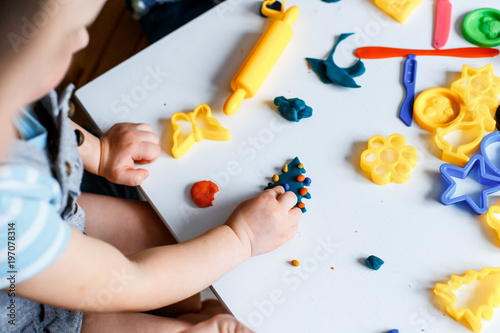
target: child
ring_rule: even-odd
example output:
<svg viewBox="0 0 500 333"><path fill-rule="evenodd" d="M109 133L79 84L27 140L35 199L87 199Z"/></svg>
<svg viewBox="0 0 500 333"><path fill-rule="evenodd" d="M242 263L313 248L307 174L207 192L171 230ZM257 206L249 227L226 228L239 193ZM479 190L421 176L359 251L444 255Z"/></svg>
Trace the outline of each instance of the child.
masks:
<svg viewBox="0 0 500 333"><path fill-rule="evenodd" d="M280 187L269 190L239 205L224 224L180 245L160 246L169 242L168 234L158 218L146 204L85 194L77 201L82 167L116 182L132 185L140 184L147 175L147 170L133 169L134 163L151 163L159 156L158 138L146 124L121 124L114 127L99 140L68 120L67 111L71 88L59 98L50 90L62 79L72 54L86 45L88 38L85 29L99 11L105 0L23 0L1 0L0 5L0 34L8 36L10 46L0 41L0 152L4 153L0 167L0 277L1 331L98 332L150 331L191 332L246 331L233 317L217 316L194 326L186 321L155 316L141 312L160 308L186 298L205 288L250 257L270 251L280 246L296 234L302 211L293 207L297 200L296 196ZM9 120L23 105L27 105L49 93L32 107L25 107L16 118L16 131L12 131ZM6 139L15 136L8 147ZM77 137L81 156L77 153ZM42 24L43 15L49 18Z"/></svg>

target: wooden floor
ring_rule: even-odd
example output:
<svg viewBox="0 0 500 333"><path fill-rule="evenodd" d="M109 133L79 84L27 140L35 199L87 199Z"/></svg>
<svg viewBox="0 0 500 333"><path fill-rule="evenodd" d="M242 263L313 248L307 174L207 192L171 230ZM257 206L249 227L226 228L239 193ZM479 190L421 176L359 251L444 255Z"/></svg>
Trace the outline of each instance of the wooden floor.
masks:
<svg viewBox="0 0 500 333"><path fill-rule="evenodd" d="M88 47L75 55L71 66L67 74L60 87L65 87L70 83L74 83L77 89L109 70L143 49L148 46L148 42L138 21L133 18L131 13L126 7L123 0L108 0L100 14L95 21L89 28L90 41ZM92 124L83 111L76 105L76 113L72 120L85 126L91 126Z"/></svg>

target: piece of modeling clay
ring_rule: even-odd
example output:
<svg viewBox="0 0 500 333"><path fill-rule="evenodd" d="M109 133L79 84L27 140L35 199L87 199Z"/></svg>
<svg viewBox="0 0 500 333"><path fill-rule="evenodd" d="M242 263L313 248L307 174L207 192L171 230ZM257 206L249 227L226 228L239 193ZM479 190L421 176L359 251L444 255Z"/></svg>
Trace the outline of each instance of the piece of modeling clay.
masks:
<svg viewBox="0 0 500 333"><path fill-rule="evenodd" d="M288 120L297 122L303 118L307 118L312 116L313 109L307 105L303 100L296 98L288 99L282 96L274 98L274 105L278 106L278 110L283 117Z"/></svg>
<svg viewBox="0 0 500 333"><path fill-rule="evenodd" d="M273 188L277 186L283 186L286 191L291 191L295 193L298 199L297 203L295 207L299 208L305 213L306 211L305 204L302 202L303 198L310 199L311 195L308 190L305 186L309 186L311 183L311 179L303 175L306 171L303 165L297 157L290 163L284 165L283 169L283 173L280 175L275 174L272 179L273 179L274 183L269 183L266 189Z"/></svg>
<svg viewBox="0 0 500 333"><path fill-rule="evenodd" d="M321 0L324 2L329 3L333 3L341 1L339 0Z"/></svg>
<svg viewBox="0 0 500 333"><path fill-rule="evenodd" d="M398 329L394 329L387 332L388 333L399 333L399 330Z"/></svg>
<svg viewBox="0 0 500 333"><path fill-rule="evenodd" d="M366 259L364 261L367 266L368 267L374 270L379 270L380 268L384 263L385 262L381 259L373 255L371 255Z"/></svg>
<svg viewBox="0 0 500 333"><path fill-rule="evenodd" d="M205 208L213 205L214 196L219 190L218 186L214 183L210 181L199 181L194 184L191 189L191 196L194 202L197 206L201 208Z"/></svg>
<svg viewBox="0 0 500 333"><path fill-rule="evenodd" d="M300 266L300 262L297 260L293 260L292 259L291 264L296 267Z"/></svg>
<svg viewBox="0 0 500 333"><path fill-rule="evenodd" d="M358 88L360 87L353 78L361 75L365 72L365 67L363 63L360 59L352 66L347 68L342 68L335 64L334 59L334 54L339 43L354 33L349 33L347 34L341 34L338 39L326 60L307 58L306 59L310 65L311 69L317 74L323 83L328 84L335 83L345 87Z"/></svg>

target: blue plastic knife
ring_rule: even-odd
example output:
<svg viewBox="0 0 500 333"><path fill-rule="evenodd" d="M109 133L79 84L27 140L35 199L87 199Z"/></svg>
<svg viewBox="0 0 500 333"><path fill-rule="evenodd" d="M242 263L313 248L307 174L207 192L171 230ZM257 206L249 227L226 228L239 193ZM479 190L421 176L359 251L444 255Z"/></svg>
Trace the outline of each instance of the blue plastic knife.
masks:
<svg viewBox="0 0 500 333"><path fill-rule="evenodd" d="M417 68L417 64L416 55L410 54L405 62L403 77L403 83L405 87L406 91L406 96L401 107L399 115L400 119L408 126L412 125L413 112L413 108L415 96L415 85Z"/></svg>

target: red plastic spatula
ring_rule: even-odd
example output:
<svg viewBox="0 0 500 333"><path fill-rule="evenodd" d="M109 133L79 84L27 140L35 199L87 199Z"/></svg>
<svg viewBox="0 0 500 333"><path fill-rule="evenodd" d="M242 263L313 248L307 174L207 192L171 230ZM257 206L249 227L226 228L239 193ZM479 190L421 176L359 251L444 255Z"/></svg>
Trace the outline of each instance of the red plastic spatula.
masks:
<svg viewBox="0 0 500 333"><path fill-rule="evenodd" d="M355 52L355 56L362 59L379 59L395 57L407 57L410 53L419 56L445 56L469 58L474 58L493 57L500 54L499 49L477 47L434 50L425 50L405 49L385 47L360 47Z"/></svg>

